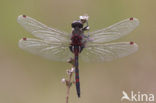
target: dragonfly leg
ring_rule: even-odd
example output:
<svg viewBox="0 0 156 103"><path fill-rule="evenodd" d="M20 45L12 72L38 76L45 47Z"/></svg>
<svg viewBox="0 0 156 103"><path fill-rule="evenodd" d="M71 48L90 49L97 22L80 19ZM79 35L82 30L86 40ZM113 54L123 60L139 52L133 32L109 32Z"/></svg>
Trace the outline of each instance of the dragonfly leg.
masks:
<svg viewBox="0 0 156 103"><path fill-rule="evenodd" d="M70 51L73 52L74 52L74 48L71 44L71 46L69 46Z"/></svg>

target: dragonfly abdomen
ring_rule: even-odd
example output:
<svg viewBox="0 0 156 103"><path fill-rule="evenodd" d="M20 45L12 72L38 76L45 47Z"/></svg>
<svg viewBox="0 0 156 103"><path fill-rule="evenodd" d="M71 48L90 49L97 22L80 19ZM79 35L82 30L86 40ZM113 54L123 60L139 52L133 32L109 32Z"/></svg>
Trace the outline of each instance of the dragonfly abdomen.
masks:
<svg viewBox="0 0 156 103"><path fill-rule="evenodd" d="M80 86L79 75L78 62L78 55L75 55L75 75L76 85L76 89L78 97L80 97Z"/></svg>

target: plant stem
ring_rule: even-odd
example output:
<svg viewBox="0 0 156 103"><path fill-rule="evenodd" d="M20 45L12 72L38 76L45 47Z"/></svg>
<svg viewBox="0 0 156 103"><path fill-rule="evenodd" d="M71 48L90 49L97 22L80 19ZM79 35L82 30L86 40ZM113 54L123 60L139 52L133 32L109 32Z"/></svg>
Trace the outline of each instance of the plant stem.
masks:
<svg viewBox="0 0 156 103"><path fill-rule="evenodd" d="M70 89L72 82L71 83L72 77L73 72L71 72L68 79L67 84L66 82L67 88L66 101L66 103L69 103L69 99Z"/></svg>

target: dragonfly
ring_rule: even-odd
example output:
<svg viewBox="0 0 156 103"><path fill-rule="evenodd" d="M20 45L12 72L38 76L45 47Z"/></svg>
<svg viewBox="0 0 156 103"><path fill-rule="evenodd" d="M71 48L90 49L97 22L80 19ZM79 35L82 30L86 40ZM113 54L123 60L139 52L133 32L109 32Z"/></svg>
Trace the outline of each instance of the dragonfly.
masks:
<svg viewBox="0 0 156 103"><path fill-rule="evenodd" d="M29 32L34 36L37 38L27 38L25 37L20 40L19 41L19 47L31 53L36 54L54 61L66 61L70 58L73 58L74 62L75 69L75 73L76 89L78 97L80 97L80 90L79 69L79 61L78 63L79 58L84 61L89 62L89 61L93 62L102 61L109 61L126 56L135 52L138 50L138 46L135 42L129 41L131 42L114 42L112 43L111 41L118 39L128 34L134 30L139 24L139 20L136 18L129 18L116 23L108 27L91 32L84 33L89 29L88 22L88 16L80 16L80 20L78 20L74 21L71 25L72 29L72 33L68 33L49 27L42 23L28 16L24 15L20 15L17 19L17 22ZM87 24L87 26L83 28L84 24Z"/></svg>

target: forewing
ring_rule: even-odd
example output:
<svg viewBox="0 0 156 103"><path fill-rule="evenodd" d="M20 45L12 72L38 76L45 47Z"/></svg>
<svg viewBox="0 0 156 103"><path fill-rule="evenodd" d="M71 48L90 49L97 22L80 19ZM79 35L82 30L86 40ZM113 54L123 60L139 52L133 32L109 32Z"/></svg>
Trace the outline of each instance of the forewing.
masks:
<svg viewBox="0 0 156 103"><path fill-rule="evenodd" d="M115 24L106 28L99 30L98 30L94 32L89 33L89 38L91 42L98 43L103 43L111 41L119 38L125 35L126 35L135 29L139 24L139 20L135 18L128 18L130 19L126 19Z"/></svg>
<svg viewBox="0 0 156 103"><path fill-rule="evenodd" d="M59 43L52 44L46 41L37 39L25 38L24 38L20 40L19 43L19 47L25 50L34 54L36 54L52 60L59 61L66 61L73 56L71 52L69 50L68 45L63 44Z"/></svg>
<svg viewBox="0 0 156 103"><path fill-rule="evenodd" d="M123 57L135 52L136 50L137 52L138 47L136 43L132 42L117 42L119 43L114 43L98 44L88 44L84 49L81 54L80 53L82 59L85 61L89 62L90 61L109 61L114 60L114 59Z"/></svg>
<svg viewBox="0 0 156 103"><path fill-rule="evenodd" d="M67 33L63 32L60 31L49 27L34 19L28 16L24 15L20 15L17 19L17 22L22 26L29 32L34 35L34 36L47 41L50 42L57 42L68 43L70 38L69 39L69 35Z"/></svg>

